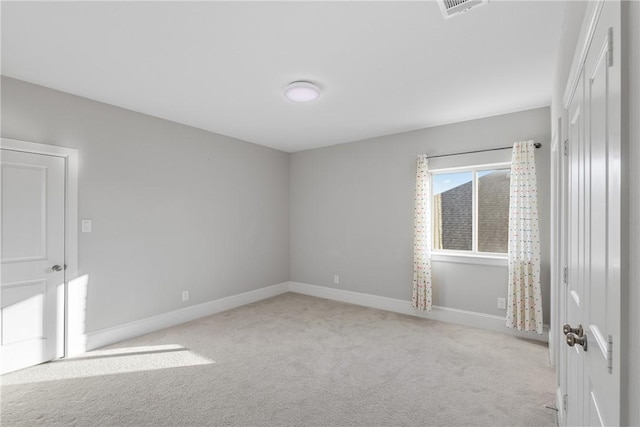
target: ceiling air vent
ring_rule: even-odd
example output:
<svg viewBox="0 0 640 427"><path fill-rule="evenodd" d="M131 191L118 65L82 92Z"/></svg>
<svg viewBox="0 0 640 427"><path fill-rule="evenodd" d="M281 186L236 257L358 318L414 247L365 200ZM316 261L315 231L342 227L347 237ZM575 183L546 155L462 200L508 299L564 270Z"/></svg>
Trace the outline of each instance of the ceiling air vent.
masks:
<svg viewBox="0 0 640 427"><path fill-rule="evenodd" d="M438 3L441 9L443 15L445 19L447 19L460 13L465 12L474 7L479 5L486 4L489 0L438 0Z"/></svg>

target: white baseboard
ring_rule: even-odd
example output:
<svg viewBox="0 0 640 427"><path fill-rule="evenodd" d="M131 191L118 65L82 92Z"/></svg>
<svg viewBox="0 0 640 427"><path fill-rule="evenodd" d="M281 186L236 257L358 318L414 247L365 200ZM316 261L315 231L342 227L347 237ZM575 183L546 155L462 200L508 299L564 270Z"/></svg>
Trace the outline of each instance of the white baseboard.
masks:
<svg viewBox="0 0 640 427"><path fill-rule="evenodd" d="M288 292L297 293L414 316L489 330L540 341L548 342L548 327L545 326L545 334L525 333L506 328L503 317L445 307L433 306L431 312L423 312L411 308L408 301L296 282L282 283L184 308L155 316L87 333L83 349L77 349L74 354L95 349L128 339L228 310Z"/></svg>
<svg viewBox="0 0 640 427"><path fill-rule="evenodd" d="M282 283L251 291L195 305L148 318L139 320L92 332L86 334L86 351L98 348L128 339L166 328L248 304L285 293L289 291L289 282Z"/></svg>
<svg viewBox="0 0 640 427"><path fill-rule="evenodd" d="M390 298L338 289L289 281L289 290L292 292L374 308L424 318L500 332L506 334L544 342L548 342L548 327L546 326L543 334L521 332L516 330L510 329L505 326L505 318L499 316L463 310L438 306L432 306L432 312L419 311L410 307L410 301Z"/></svg>

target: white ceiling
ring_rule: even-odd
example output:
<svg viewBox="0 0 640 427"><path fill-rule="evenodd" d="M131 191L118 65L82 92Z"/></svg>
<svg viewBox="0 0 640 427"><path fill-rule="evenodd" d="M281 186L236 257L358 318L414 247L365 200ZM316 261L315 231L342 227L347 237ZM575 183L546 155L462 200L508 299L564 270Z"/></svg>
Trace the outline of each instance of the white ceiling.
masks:
<svg viewBox="0 0 640 427"><path fill-rule="evenodd" d="M157 2L2 2L2 74L52 88L225 135L290 152L548 105L550 105L554 68L564 11L564 1L494 1L445 21L435 1L331 1L247 2L243 1ZM283 88L294 80L311 80L323 89L319 100L305 104L295 104L282 97Z"/></svg>

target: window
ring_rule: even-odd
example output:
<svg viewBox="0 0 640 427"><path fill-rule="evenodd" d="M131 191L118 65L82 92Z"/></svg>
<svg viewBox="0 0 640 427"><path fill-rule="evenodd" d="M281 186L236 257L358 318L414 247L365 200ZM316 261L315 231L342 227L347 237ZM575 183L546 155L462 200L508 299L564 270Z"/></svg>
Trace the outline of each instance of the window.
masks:
<svg viewBox="0 0 640 427"><path fill-rule="evenodd" d="M433 194L433 251L451 251L475 254L479 253L506 254L508 249L510 170L509 164L499 164L452 170L433 171L431 175Z"/></svg>

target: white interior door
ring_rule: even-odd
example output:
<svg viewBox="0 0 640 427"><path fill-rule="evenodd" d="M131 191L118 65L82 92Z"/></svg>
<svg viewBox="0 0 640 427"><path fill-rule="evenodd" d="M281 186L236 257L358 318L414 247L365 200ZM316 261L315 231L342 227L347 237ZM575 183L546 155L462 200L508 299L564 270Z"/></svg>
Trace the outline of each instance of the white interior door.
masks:
<svg viewBox="0 0 640 427"><path fill-rule="evenodd" d="M569 347L565 348L567 402L564 422L568 425L613 426L620 424L620 281L621 163L620 152L621 106L620 79L620 4L616 2L602 2L595 6L589 40L584 61L576 69L577 76L574 94L567 105L568 125L568 203L567 216L568 238L567 256L568 276L566 306L566 320L571 328L564 331Z"/></svg>
<svg viewBox="0 0 640 427"><path fill-rule="evenodd" d="M587 425L620 425L620 322L621 204L621 101L620 2L607 2L604 7L585 64L585 104L589 119L586 134L589 157L587 165L590 184L588 188L588 219L589 251L586 256L585 271L586 302L583 312L583 319L590 346L585 354L585 420Z"/></svg>
<svg viewBox="0 0 640 427"><path fill-rule="evenodd" d="M566 313L565 322L578 329L582 323L582 312L584 300L584 266L586 245L585 240L585 162L584 114L583 95L584 77L581 73L575 94L568 108L568 181L568 204L567 208L568 246L567 254L568 266L566 288ZM578 345L571 348L565 347L565 356L567 373L566 408L566 419L567 425L574 426L584 425L582 409L575 410L583 406L583 397L584 349Z"/></svg>
<svg viewBox="0 0 640 427"><path fill-rule="evenodd" d="M1 262L0 303L1 307L0 326L1 336L0 359L0 373L5 373L53 359L63 351L64 256L65 190L65 160L60 157L14 151L3 149L1 155Z"/></svg>

